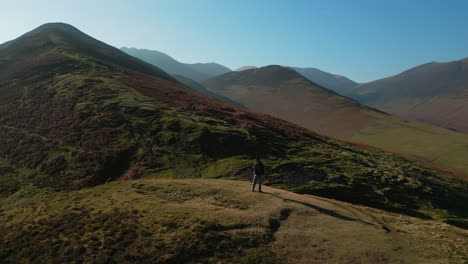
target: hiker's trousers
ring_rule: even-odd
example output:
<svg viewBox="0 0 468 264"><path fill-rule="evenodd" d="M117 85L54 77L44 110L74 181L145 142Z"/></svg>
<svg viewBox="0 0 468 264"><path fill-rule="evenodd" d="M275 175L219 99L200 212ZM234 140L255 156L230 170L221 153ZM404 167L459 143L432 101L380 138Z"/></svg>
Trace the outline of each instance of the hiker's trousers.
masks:
<svg viewBox="0 0 468 264"><path fill-rule="evenodd" d="M258 174L254 173L253 174L252 191L254 191L256 183L257 184L259 185L259 191L261 191L262 183L263 179L263 175L262 174Z"/></svg>

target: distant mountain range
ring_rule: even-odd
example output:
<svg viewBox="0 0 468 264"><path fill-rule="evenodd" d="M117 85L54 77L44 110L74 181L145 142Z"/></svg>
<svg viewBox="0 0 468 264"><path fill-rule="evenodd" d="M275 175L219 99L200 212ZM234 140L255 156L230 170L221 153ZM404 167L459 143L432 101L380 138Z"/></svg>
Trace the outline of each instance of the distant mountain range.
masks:
<svg viewBox="0 0 468 264"><path fill-rule="evenodd" d="M222 65L215 63L193 63L195 64L182 63L176 60L164 53L158 51L123 47L120 49L128 54L143 60L154 65L171 74L180 75L196 81L201 82L212 77L231 71L230 69Z"/></svg>
<svg viewBox="0 0 468 264"><path fill-rule="evenodd" d="M417 120L468 133L468 58L465 59L444 63L433 62L421 65L413 68L394 76L358 85L345 94L363 103L394 114L413 120Z"/></svg>
<svg viewBox="0 0 468 264"><path fill-rule="evenodd" d="M203 85L212 92L222 95L242 104L247 108L287 120L326 135L371 145L420 159L436 165L457 170L464 173L468 173L468 166L466 162L468 155L465 150L468 146L468 135L457 133L430 125L407 121L361 104L351 99L344 97L309 80L291 68L279 66L268 66L237 72L230 72L205 81Z"/></svg>
<svg viewBox="0 0 468 264"><path fill-rule="evenodd" d="M380 110L406 118L410 120L425 122L460 132L468 133L468 58L461 60L444 63L429 63L418 66L394 76L366 83L359 84L344 76L333 74L314 68L290 67L309 80L338 94L352 98L363 104L368 105ZM133 56L137 57L170 73L188 78L199 83L230 71L227 67L214 63L200 63L192 64L180 63L162 52L130 48L122 48L122 50ZM239 72L258 68L255 66L243 66L234 71Z"/></svg>
<svg viewBox="0 0 468 264"><path fill-rule="evenodd" d="M121 50L128 54L143 60L156 66L171 74L186 77L200 83L208 79L231 71L230 69L222 65L215 63L196 63L192 64L182 63L174 59L168 55L159 51L133 48L122 47ZM328 73L315 68L308 68L290 67L310 80L322 86L341 94L348 92L353 87L357 85L357 83L343 76ZM243 66L234 71L241 71L258 68L256 66Z"/></svg>
<svg viewBox="0 0 468 264"><path fill-rule="evenodd" d="M468 133L468 58L460 60L443 63L432 62L415 67L394 76L366 83L359 84L343 76L335 75L312 68L292 68L315 83L332 90L340 94L354 99L364 104L411 120L424 122L461 132Z"/></svg>

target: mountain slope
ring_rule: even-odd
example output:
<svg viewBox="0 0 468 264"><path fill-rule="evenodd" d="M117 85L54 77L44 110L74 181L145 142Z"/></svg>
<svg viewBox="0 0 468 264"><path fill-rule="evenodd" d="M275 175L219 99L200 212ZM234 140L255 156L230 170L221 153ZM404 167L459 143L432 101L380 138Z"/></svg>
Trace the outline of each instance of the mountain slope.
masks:
<svg viewBox="0 0 468 264"><path fill-rule="evenodd" d="M468 132L468 58L460 60L444 63L436 63L434 62L421 65L394 76L359 85L347 94L363 103L383 110L393 114L399 115L412 120L422 121L463 132Z"/></svg>
<svg viewBox="0 0 468 264"><path fill-rule="evenodd" d="M192 64L182 63L177 61L168 55L158 51L122 47L121 50L133 56L141 59L158 67L171 74L177 75L181 75L187 78L192 79L198 82L201 82L212 77L231 71L227 67L214 63L198 63Z"/></svg>
<svg viewBox="0 0 468 264"><path fill-rule="evenodd" d="M291 67L296 71L308 79L317 84L321 86L334 91L342 95L349 91L359 83L357 83L343 76L332 74L313 68L307 68Z"/></svg>
<svg viewBox="0 0 468 264"><path fill-rule="evenodd" d="M209 179L228 178L248 181L251 177L250 167L256 154L262 154L268 176L265 184L305 194L313 194L433 220L430 225L440 225L436 221L463 227L468 227L468 183L455 179L443 172L383 151L361 147L322 136L288 122L225 103L186 87L161 70L94 39L67 24L47 24L22 36L0 51L0 209L0 231L3 245L0 249L0 263L35 262L112 262L152 263L157 258L162 263L178 263L194 259L200 262L229 262L254 263L265 255L272 239L272 230L282 231L278 223L288 215L277 202L266 208L250 190L240 192L250 184L243 182L226 184L219 188L209 184ZM322 214L317 221L339 217L327 228L332 231L344 219L352 227L370 219L353 217L316 202L305 201ZM358 235L364 237L367 232L383 232L382 226L373 223L373 229L359 229ZM385 254L395 256L384 236L373 240L389 247ZM355 251L359 256L366 258L365 252ZM266 197L265 203L274 202Z"/></svg>
<svg viewBox="0 0 468 264"><path fill-rule="evenodd" d="M358 103L339 96L334 92L319 86L306 79L293 70L280 66L269 66L261 68L238 72L231 72L211 79L203 83L211 91L230 98L244 105L250 109L285 119L324 134L341 138L351 136L354 131L367 127L369 123L373 122L374 118L360 113L362 106ZM355 122L345 122L351 119ZM329 127L332 122L335 127Z"/></svg>
<svg viewBox="0 0 468 264"><path fill-rule="evenodd" d="M0 44L0 49L6 48L12 41L8 41L2 44Z"/></svg>
<svg viewBox="0 0 468 264"><path fill-rule="evenodd" d="M204 82L204 86L214 92L232 99L242 104L247 108L282 118L323 134L375 146L426 162L431 165L440 166L461 173L468 173L468 166L466 162L468 155L465 150L468 146L468 136L459 133L420 123L407 121L378 111L362 105L355 101L341 96L310 81L291 69L279 66L268 66L262 68L229 73L216 77Z"/></svg>

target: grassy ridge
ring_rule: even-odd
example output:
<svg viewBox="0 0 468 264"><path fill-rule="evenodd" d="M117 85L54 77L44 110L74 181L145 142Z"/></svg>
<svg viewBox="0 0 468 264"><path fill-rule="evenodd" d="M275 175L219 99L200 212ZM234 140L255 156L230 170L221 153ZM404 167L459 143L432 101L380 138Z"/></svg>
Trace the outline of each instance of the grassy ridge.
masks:
<svg viewBox="0 0 468 264"><path fill-rule="evenodd" d="M101 263L178 263L189 261L200 263L216 263L220 261L232 263L270 263L274 258L264 246L271 241L273 232L269 222L279 221L280 209L270 206L262 209L261 200L245 197L225 188L222 184L212 183L161 180L157 181L138 181L116 182L85 190L49 195L35 201L28 199L21 201L13 206L3 206L0 216L0 228L3 240L0 255L2 263L32 262L37 263L80 263L84 262Z"/></svg>
<svg viewBox="0 0 468 264"><path fill-rule="evenodd" d="M242 263L348 263L355 260L361 263L378 263L383 261L402 263L462 263L466 256L465 231L452 226L367 208L290 193L282 190L265 187L265 193L251 192L248 183L241 181L211 180L146 179L119 181L75 191L59 192L44 192L40 195L19 198L10 203L3 203L0 207L0 230L2 237L0 256L1 263ZM403 232L389 233L363 212L377 216L388 225Z"/></svg>

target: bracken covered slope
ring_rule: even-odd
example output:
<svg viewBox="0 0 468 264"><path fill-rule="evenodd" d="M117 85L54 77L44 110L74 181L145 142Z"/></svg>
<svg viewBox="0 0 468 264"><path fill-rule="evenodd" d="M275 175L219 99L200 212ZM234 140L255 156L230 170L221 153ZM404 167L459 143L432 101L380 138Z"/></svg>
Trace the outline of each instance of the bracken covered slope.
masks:
<svg viewBox="0 0 468 264"><path fill-rule="evenodd" d="M30 199L52 192L61 192L95 186L115 180L125 180L145 177L204 178L232 177L241 179L250 176L248 166L257 152L264 157L269 177L269 184L303 193L314 194L442 221L466 227L467 207L467 183L453 178L444 173L381 151L361 148L321 136L285 121L230 105L187 88L159 69L92 38L67 24L46 24L14 41L0 51L0 200L7 201Z"/></svg>

